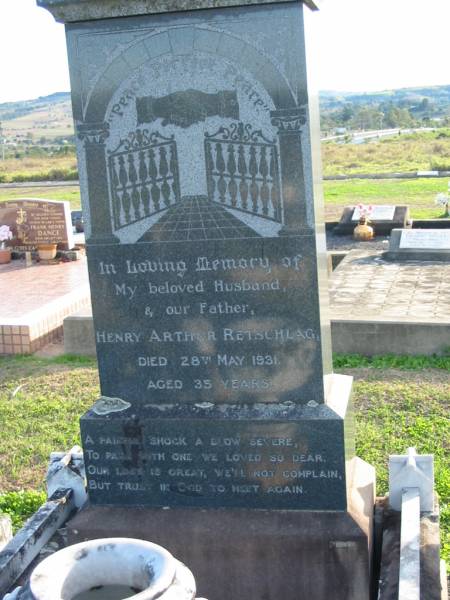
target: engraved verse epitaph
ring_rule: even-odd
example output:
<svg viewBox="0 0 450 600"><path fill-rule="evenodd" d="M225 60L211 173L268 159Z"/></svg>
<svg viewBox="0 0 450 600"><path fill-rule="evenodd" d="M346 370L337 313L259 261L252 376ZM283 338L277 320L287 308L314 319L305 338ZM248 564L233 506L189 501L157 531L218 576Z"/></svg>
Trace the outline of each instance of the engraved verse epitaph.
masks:
<svg viewBox="0 0 450 600"><path fill-rule="evenodd" d="M195 417L177 431L170 420L148 419L142 424L133 423L130 419L125 427L116 419L110 418L107 431L99 430L91 419L83 420L84 451L87 462L89 496L107 504L139 505L152 504L158 506L175 505L199 507L227 507L335 509L345 504L345 468L342 452L333 452L324 439L342 435L342 429L331 419L323 421L320 428L300 419L266 422L256 418L256 411L251 420L221 420L201 408Z"/></svg>

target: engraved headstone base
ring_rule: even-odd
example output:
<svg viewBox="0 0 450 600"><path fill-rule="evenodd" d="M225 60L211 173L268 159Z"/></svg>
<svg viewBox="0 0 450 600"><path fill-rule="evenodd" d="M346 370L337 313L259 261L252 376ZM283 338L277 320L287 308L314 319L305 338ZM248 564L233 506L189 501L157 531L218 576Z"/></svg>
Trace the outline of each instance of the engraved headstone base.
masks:
<svg viewBox="0 0 450 600"><path fill-rule="evenodd" d="M103 397L80 419L90 503L98 505L213 508L218 506L232 508L323 510L347 510L348 462L354 455L351 397L352 377L334 375L330 378L327 404L300 405L292 403L244 405L232 405L207 403L163 405L149 405L137 410L129 403L116 398Z"/></svg>
<svg viewBox="0 0 450 600"><path fill-rule="evenodd" d="M232 598L245 598L251 600L297 600L304 597L313 600L369 600L370 594L371 560L373 511L375 490L375 475L373 467L356 458L351 463L351 479L349 489L347 511L322 511L225 509L153 508L128 508L89 506L76 515L68 524L69 543L102 537L120 535L145 539L164 546L192 569L196 579L198 594L216 600L228 600Z"/></svg>

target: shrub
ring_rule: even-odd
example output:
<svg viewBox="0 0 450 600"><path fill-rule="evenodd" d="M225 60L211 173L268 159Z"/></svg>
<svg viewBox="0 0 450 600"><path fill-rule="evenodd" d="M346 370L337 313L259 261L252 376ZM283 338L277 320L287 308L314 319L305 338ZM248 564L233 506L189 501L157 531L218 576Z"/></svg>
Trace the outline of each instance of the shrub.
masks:
<svg viewBox="0 0 450 600"><path fill-rule="evenodd" d="M442 159L438 160L433 160L430 162L430 166L431 170L438 171L450 171L450 159L444 160L446 159Z"/></svg>
<svg viewBox="0 0 450 600"><path fill-rule="evenodd" d="M7 492L4 494L0 495L0 512L11 517L14 532L21 528L26 519L36 512L41 505L46 502L46 496L45 492L33 491L25 491L24 490L17 492Z"/></svg>
<svg viewBox="0 0 450 600"><path fill-rule="evenodd" d="M76 168L55 168L47 171L43 171L35 173L27 172L16 173L10 177L10 181L15 182L44 181L69 181L78 180L78 172Z"/></svg>

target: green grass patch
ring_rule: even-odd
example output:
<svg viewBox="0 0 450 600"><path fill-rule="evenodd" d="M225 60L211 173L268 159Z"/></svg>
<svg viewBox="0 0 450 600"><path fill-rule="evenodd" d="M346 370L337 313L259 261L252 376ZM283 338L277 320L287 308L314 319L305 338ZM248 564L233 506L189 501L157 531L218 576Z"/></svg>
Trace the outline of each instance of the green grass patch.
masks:
<svg viewBox="0 0 450 600"><path fill-rule="evenodd" d="M336 220L340 217L345 206L361 203L368 204L409 204L412 218L420 219L431 218L438 218L443 216L443 209L434 204L434 200L437 193L446 191L447 179L420 178L408 180L399 179L379 180L370 180L360 179L336 181L324 181L325 206L328 220ZM0 202L20 198L41 198L55 200L66 200L70 202L72 210L80 210L81 206L79 186L43 187L28 187L24 186L19 188L0 188Z"/></svg>
<svg viewBox="0 0 450 600"><path fill-rule="evenodd" d="M450 349L445 356L419 356L381 355L377 355L369 357L356 354L333 354L333 365L335 369L350 368L396 369L404 370L439 369L450 371Z"/></svg>
<svg viewBox="0 0 450 600"><path fill-rule="evenodd" d="M433 384L431 380L423 383L390 380L392 381L356 381L355 387L356 429L356 454L376 467L377 479L377 494L384 495L388 490L388 474L387 461L389 454L405 454L407 447L415 447L419 454L434 454L435 488L440 500L441 516L441 556L450 566L450 460L449 456L450 436L450 421L449 417L450 399L450 384Z"/></svg>
<svg viewBox="0 0 450 600"><path fill-rule="evenodd" d="M12 524L14 533L21 528L24 522L35 513L46 500L46 493L42 491L27 490L27 491L22 490L18 492L8 492L0 496L0 514L5 514L11 517Z"/></svg>
<svg viewBox="0 0 450 600"><path fill-rule="evenodd" d="M12 200L20 198L33 198L53 200L68 201L70 202L71 210L80 210L81 206L80 191L78 185L74 186L31 187L22 186L19 188L0 188L0 203L3 201Z"/></svg>
<svg viewBox="0 0 450 600"><path fill-rule="evenodd" d="M327 215L333 212L340 217L344 207L361 203L367 204L409 205L411 217L417 219L439 218L443 216L443 209L435 204L435 198L438 193L447 191L447 179L437 178L417 178L415 179L385 179L381 180L371 179L357 179L334 181L324 181L324 192Z"/></svg>
<svg viewBox="0 0 450 600"><path fill-rule="evenodd" d="M15 491L19 489L42 489L49 456L52 451L68 449L75 444L80 442L78 419L93 404L99 393L96 363L89 359L70 357L51 359L37 359L33 357L0 358L0 429L3 433L0 437L0 491Z"/></svg>
<svg viewBox="0 0 450 600"><path fill-rule="evenodd" d="M375 466L377 472L378 494L385 494L388 488L387 467L389 454L404 453L409 446L415 446L419 453L434 453L436 486L441 505L442 557L450 563L450 459L449 455L450 433L450 381L446 374L450 369L450 356L437 357L379 356L370 358L353 355L336 355L334 359L335 370L355 376L354 393L356 420L356 444L358 456ZM0 487L0 510L12 514L16 528L42 503L44 497L42 493L50 452L66 450L79 441L79 417L92 405L99 393L96 361L90 358L69 356L47 359L26 356L0 358Z"/></svg>
<svg viewBox="0 0 450 600"><path fill-rule="evenodd" d="M54 168L46 171L39 171L33 172L19 171L3 177L3 183L13 183L28 182L32 181L36 182L45 181L74 181L78 180L78 172L77 168Z"/></svg>
<svg viewBox="0 0 450 600"><path fill-rule="evenodd" d="M422 170L450 170L450 136L447 128L430 132L419 132L412 134L402 134L362 144L327 142L322 142L322 152L324 168L324 175L387 173L400 172L412 172Z"/></svg>
<svg viewBox="0 0 450 600"><path fill-rule="evenodd" d="M19 152L16 157L7 157L4 161L0 161L0 182L6 183L13 182L42 181L61 181L78 180L78 174L75 152L61 153L57 153L53 156L29 151L31 152L23 154Z"/></svg>

